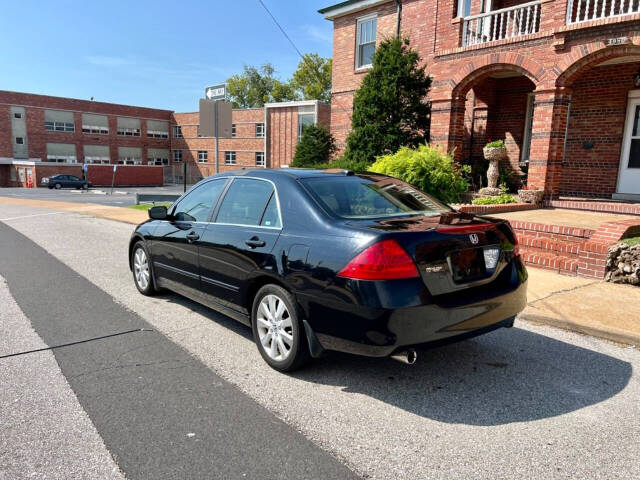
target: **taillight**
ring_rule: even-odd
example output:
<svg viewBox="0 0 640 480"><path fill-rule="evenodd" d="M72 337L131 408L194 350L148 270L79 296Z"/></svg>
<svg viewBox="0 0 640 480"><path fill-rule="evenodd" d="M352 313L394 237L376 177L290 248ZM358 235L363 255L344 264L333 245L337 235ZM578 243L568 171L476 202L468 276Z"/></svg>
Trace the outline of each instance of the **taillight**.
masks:
<svg viewBox="0 0 640 480"><path fill-rule="evenodd" d="M338 276L355 279L364 280L388 280L397 279L414 278L419 276L417 269L411 258L403 248L394 239L389 239L374 244L363 251L351 260L338 274Z"/></svg>

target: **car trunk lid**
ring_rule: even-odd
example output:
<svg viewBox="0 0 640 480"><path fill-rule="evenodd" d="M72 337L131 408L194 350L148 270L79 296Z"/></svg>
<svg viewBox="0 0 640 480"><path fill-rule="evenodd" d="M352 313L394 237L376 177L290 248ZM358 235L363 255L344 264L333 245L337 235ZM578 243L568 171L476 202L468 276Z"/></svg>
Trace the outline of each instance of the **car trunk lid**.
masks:
<svg viewBox="0 0 640 480"><path fill-rule="evenodd" d="M363 229L379 231L385 237L395 238L403 247L415 262L421 277L431 294L436 295L467 288L489 282L499 274L515 252L515 238L508 224L500 220L481 217L459 212L450 212L439 216L419 216L361 221L348 221L349 226Z"/></svg>

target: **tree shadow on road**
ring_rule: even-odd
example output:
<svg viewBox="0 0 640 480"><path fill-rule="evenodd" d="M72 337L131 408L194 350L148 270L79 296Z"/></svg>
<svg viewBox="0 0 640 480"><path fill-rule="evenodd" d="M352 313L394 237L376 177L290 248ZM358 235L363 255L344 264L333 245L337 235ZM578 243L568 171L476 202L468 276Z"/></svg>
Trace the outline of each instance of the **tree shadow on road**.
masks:
<svg viewBox="0 0 640 480"><path fill-rule="evenodd" d="M418 352L418 361L413 365L406 365L388 358L371 358L327 351L324 356L307 367L291 375L297 379L313 383L337 386L348 392L366 395L415 414L443 422L487 426L542 419L565 414L609 399L624 389L633 374L631 364L613 357L516 327L508 329L502 329L462 342ZM217 312L180 296L171 294L166 299L195 311L228 328L253 343L251 329Z"/></svg>

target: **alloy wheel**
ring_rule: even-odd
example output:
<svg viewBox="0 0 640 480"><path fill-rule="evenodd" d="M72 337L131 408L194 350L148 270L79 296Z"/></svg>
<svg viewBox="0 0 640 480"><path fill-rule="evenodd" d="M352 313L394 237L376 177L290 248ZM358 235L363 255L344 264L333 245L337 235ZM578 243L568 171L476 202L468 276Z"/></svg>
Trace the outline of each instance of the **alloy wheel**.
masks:
<svg viewBox="0 0 640 480"><path fill-rule="evenodd" d="M134 272L136 281L138 285L141 290L146 290L149 284L150 278L149 268L147 256L143 248L138 248L134 255Z"/></svg>
<svg viewBox="0 0 640 480"><path fill-rule="evenodd" d="M257 329L260 342L266 354L272 359L276 361L284 361L291 353L294 341L292 320L289 312L283 300L276 295L267 294L260 302L257 312Z"/></svg>

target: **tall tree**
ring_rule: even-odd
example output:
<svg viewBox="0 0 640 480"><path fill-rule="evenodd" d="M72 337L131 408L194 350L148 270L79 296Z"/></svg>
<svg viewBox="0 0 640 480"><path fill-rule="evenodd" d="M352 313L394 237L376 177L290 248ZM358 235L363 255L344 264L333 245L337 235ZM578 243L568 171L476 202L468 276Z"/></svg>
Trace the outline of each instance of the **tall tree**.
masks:
<svg viewBox="0 0 640 480"><path fill-rule="evenodd" d="M282 82L275 77L275 69L269 62L259 67L245 65L243 68L243 73L234 75L227 80L227 93L235 108L243 108L262 107L265 103L273 101L280 101L295 100L299 97L294 90L286 82Z"/></svg>
<svg viewBox="0 0 640 480"><path fill-rule="evenodd" d="M297 69L294 73L291 80L291 84L293 88L301 93L304 100L319 100L328 104L331 100L332 60L329 58L320 57L317 53L308 53L303 55L303 59L299 63Z"/></svg>
<svg viewBox="0 0 640 480"><path fill-rule="evenodd" d="M334 137L323 125L310 125L305 128L301 138L297 145L295 154L293 159L292 166L297 167L311 167L317 164L321 164L329 162L336 149Z"/></svg>
<svg viewBox="0 0 640 480"><path fill-rule="evenodd" d="M357 162L373 162L377 156L396 152L401 146L415 147L427 140L430 107L426 102L426 97L430 87L431 81L420 61L418 53L409 47L409 39L395 37L381 42L374 55L372 68L363 79L361 86L354 95L352 122L352 129L347 138L346 159Z"/></svg>

